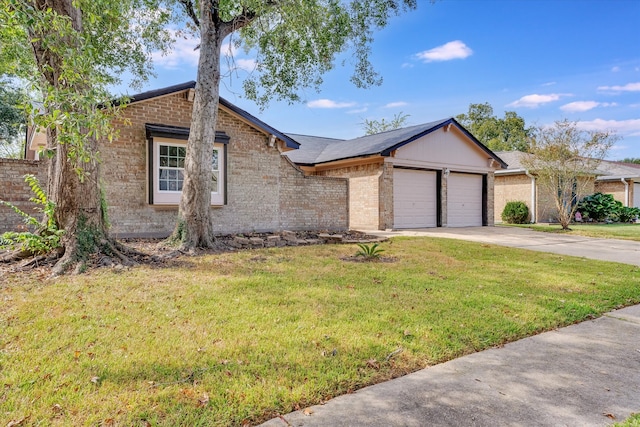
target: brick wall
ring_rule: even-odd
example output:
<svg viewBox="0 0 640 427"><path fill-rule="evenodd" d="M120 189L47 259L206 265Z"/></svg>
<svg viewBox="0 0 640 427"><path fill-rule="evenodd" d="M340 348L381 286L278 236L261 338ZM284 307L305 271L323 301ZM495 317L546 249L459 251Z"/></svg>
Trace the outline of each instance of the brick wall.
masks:
<svg viewBox="0 0 640 427"><path fill-rule="evenodd" d="M594 191L606 194L612 194L615 200L617 200L624 204L625 202L625 187L623 183L619 180L617 181L596 181ZM629 204L633 205L633 190L634 186L632 181L628 179L629 185Z"/></svg>
<svg viewBox="0 0 640 427"><path fill-rule="evenodd" d="M227 148L227 205L212 208L214 232L221 234L260 231L320 229L340 230L348 228L347 180L305 176L273 147L267 146L269 137L222 108L218 120L217 129L225 132L231 138ZM130 126L121 125L120 136L113 142L102 146L101 151L104 162L103 173L112 231L117 236L166 236L174 229L178 206L156 206L148 204L147 144L144 123L189 127L192 106L182 92L132 104L124 112L130 122Z"/></svg>
<svg viewBox="0 0 640 427"><path fill-rule="evenodd" d="M349 178L349 228L353 229L368 230L379 228L380 202L380 181L382 173L382 164L379 160L374 163L364 164L324 171L316 172L320 176L343 177Z"/></svg>
<svg viewBox="0 0 640 427"><path fill-rule="evenodd" d="M5 159L0 158L0 200L6 201L15 205L23 211L39 219L41 214L35 209L35 203L28 201L33 195L30 188L25 182L23 176L26 174L32 174L36 176L44 187L46 186L45 175L45 167L44 162L29 160ZM25 226L22 218L11 209L9 207L0 205L0 233L8 231L25 231Z"/></svg>
<svg viewBox="0 0 640 427"><path fill-rule="evenodd" d="M488 198L488 207L493 206L493 217L495 222L502 223L501 215L507 202L512 201L523 201L528 207L530 212L533 212L531 204L531 178L522 173L517 175L496 175L494 181L494 201L493 205ZM488 219L492 217L488 214ZM491 187L488 181L489 188Z"/></svg>

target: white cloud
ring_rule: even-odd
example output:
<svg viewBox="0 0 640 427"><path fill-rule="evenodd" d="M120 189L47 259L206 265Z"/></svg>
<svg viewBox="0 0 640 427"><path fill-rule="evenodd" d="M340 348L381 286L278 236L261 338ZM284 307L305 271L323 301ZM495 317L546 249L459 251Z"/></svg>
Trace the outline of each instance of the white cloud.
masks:
<svg viewBox="0 0 640 427"><path fill-rule="evenodd" d="M250 72L255 70L257 63L255 59L245 59L239 58L241 59L235 59L233 63L235 64L235 69L240 69L245 70Z"/></svg>
<svg viewBox="0 0 640 427"><path fill-rule="evenodd" d="M384 108L395 108L404 106L408 105L408 103L403 101L399 101L397 102L392 102L385 105Z"/></svg>
<svg viewBox="0 0 640 427"><path fill-rule="evenodd" d="M588 111L594 108L599 107L610 107L617 106L617 103L602 103L594 101L575 101L577 102L572 102L564 105L560 107L561 110L569 112L581 112Z"/></svg>
<svg viewBox="0 0 640 427"><path fill-rule="evenodd" d="M611 71L614 72L618 72L622 69L618 66L613 66L615 67L612 67Z"/></svg>
<svg viewBox="0 0 640 427"><path fill-rule="evenodd" d="M621 92L625 91L634 92L640 91L640 82L637 82L633 83L629 83L623 86L616 85L612 86L601 86L597 88L600 91L606 91Z"/></svg>
<svg viewBox="0 0 640 427"><path fill-rule="evenodd" d="M320 99L312 101L307 103L307 107L312 108L336 109L341 108L346 108L353 107L357 104L354 102L337 102L332 100L326 99Z"/></svg>
<svg viewBox="0 0 640 427"><path fill-rule="evenodd" d="M473 54L473 52L466 44L459 40L452 41L440 46L416 54L416 57L426 62L430 62L447 61L457 59L464 59Z"/></svg>
<svg viewBox="0 0 640 427"><path fill-rule="evenodd" d="M540 86L546 87L555 85L557 83L554 81L550 82L544 83Z"/></svg>
<svg viewBox="0 0 640 427"><path fill-rule="evenodd" d="M414 64L408 63L403 63L401 66L401 68L413 68L414 66Z"/></svg>
<svg viewBox="0 0 640 427"><path fill-rule="evenodd" d="M612 120L597 119L590 121L581 121L577 122L577 126L581 129L591 131L599 131L612 130L622 135L631 136L640 136L640 119L618 120Z"/></svg>
<svg viewBox="0 0 640 427"><path fill-rule="evenodd" d="M152 59L155 65L168 69L177 69L186 66L197 66L199 58L199 50L195 50L199 43L198 39L192 37L188 38L181 37L174 34L176 40L171 51L163 55L162 52L158 51L152 53Z"/></svg>
<svg viewBox="0 0 640 427"><path fill-rule="evenodd" d="M543 95L537 94L533 94L524 96L517 100L507 105L509 107L517 107L536 108L542 105L559 100L562 96L571 96L568 94L547 94Z"/></svg>
<svg viewBox="0 0 640 427"><path fill-rule="evenodd" d="M368 107L363 107L363 108L347 111L347 114L358 114L363 113L368 111Z"/></svg>

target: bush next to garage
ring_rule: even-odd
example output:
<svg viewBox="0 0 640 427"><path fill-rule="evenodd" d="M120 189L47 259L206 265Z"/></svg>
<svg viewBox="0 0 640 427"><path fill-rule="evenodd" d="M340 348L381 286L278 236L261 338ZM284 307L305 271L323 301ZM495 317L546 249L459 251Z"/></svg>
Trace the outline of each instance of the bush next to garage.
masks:
<svg viewBox="0 0 640 427"><path fill-rule="evenodd" d="M527 206L524 202L520 201L509 201L505 206L501 215L502 220L507 223L512 224L524 224L528 222L529 216L529 210Z"/></svg>

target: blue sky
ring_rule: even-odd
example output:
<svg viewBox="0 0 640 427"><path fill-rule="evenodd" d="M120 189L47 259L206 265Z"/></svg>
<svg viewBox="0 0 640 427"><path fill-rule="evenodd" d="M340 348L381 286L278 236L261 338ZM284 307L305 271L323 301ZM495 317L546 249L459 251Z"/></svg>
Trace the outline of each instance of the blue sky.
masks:
<svg viewBox="0 0 640 427"><path fill-rule="evenodd" d="M408 124L413 125L453 116L467 111L470 103L489 102L497 115L502 116L505 111L516 111L530 125L546 125L563 118L577 121L584 129L614 129L622 138L610 152L608 158L640 157L640 0L441 0L434 3L419 0L418 9L392 19L388 27L375 33L371 60L384 79L382 86L358 90L349 81L352 70L349 66L338 67L326 75L320 92L310 89L304 92L305 103L291 105L273 102L262 113L254 103L243 98L241 80L255 65L255 56L241 51L233 52L237 71L223 81L221 95L281 131L341 138L361 136L363 119L389 119L399 112L409 115ZM157 77L150 80L143 90L155 89L196 79L197 52L192 51L196 41L180 39L176 44L174 51L165 56L154 54Z"/></svg>

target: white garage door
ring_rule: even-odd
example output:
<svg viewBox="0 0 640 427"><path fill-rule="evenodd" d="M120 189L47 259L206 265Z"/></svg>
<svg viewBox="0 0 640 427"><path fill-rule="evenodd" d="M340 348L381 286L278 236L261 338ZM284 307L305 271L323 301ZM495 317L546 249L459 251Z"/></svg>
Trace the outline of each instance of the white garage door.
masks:
<svg viewBox="0 0 640 427"><path fill-rule="evenodd" d="M640 208L640 184L638 183L634 183L633 194L633 207L637 207Z"/></svg>
<svg viewBox="0 0 640 427"><path fill-rule="evenodd" d="M454 227L482 226L482 201L483 179L482 175L454 173L450 173L447 182L447 227Z"/></svg>
<svg viewBox="0 0 640 427"><path fill-rule="evenodd" d="M437 211L436 172L402 169L394 169L394 183L393 187L394 207L394 228L416 228L437 227Z"/></svg>

